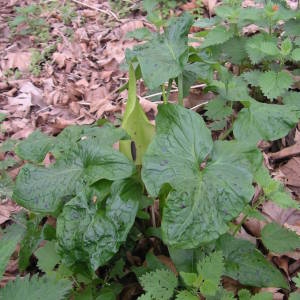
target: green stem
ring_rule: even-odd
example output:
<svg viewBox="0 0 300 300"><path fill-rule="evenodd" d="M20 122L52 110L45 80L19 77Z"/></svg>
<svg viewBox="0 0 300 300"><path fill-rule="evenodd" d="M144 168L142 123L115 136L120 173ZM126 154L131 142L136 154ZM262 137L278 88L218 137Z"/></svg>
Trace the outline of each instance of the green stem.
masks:
<svg viewBox="0 0 300 300"><path fill-rule="evenodd" d="M167 92L167 101L169 99L170 93L172 86L173 79L169 79L168 83Z"/></svg>
<svg viewBox="0 0 300 300"><path fill-rule="evenodd" d="M233 127L232 126L223 133L219 136L218 140L224 140L230 135L233 130Z"/></svg>
<svg viewBox="0 0 300 300"><path fill-rule="evenodd" d="M243 224L246 220L248 218L248 214L246 214L243 218L241 222L238 224L237 225L233 233L233 236L235 236L239 231ZM265 197L263 196L261 196L258 200L256 204L253 207L253 209L255 209L259 207L265 200Z"/></svg>
<svg viewBox="0 0 300 300"><path fill-rule="evenodd" d="M183 74L181 73L178 77L178 101L179 105L183 106Z"/></svg>
<svg viewBox="0 0 300 300"><path fill-rule="evenodd" d="M166 104L168 103L166 92L164 83L163 85L161 85L163 99L163 103Z"/></svg>

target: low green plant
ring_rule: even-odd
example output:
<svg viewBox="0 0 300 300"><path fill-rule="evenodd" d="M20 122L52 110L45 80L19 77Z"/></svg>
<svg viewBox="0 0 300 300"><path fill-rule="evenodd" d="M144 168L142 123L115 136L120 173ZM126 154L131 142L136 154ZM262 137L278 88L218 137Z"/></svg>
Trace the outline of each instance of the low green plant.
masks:
<svg viewBox="0 0 300 300"><path fill-rule="evenodd" d="M161 221L159 232L152 229L151 235L157 235L168 249L171 258L179 273L179 278L158 263L152 256L146 257L147 267L128 266L136 275L145 292L139 299L216 299L272 299L269 293L251 294L250 290L241 289L236 296L222 288L221 277L227 276L248 287L275 287L289 292L290 286L281 273L253 243L235 236L248 216L263 220L258 208L266 199L284 208L299 209L299 203L291 198L281 183L271 178L263 163L263 155L256 145L259 140L275 141L287 135L297 123L300 116L297 89L293 87L297 79L293 75L297 70L297 37L300 33L298 25L299 13L291 11L279 4L267 3L264 8L243 8L236 2L226 2L216 9L216 18L195 21L188 13L170 21L163 33L148 33L147 42L127 51L126 57L129 67L128 100L121 127L102 122L91 126L70 126L54 138L37 131L16 146L15 154L26 162L16 179L12 199L31 213L21 222L20 232L2 256L0 262L4 269L16 243L20 242L19 269L26 270L32 253L38 260L38 268L51 278L66 278L73 283L73 290L65 289L74 296L83 293L90 299L103 299L104 295L113 299L121 291L116 279L123 276L127 249L149 234L148 215L145 210L158 198ZM299 235L271 222L263 228L260 239L266 250L281 254L299 247ZM136 92L136 80L142 79L150 89L161 87L163 94L163 104L159 105L155 128L148 120L139 103ZM207 106L203 116L183 107L184 97L188 94L190 86L197 80L205 82L207 91L214 92L216 96ZM192 24L206 29L192 38L201 42L198 48L188 46L188 34ZM168 102L171 85L175 82L179 89L178 105ZM243 34L243 27L256 23L259 31L251 37ZM18 292L23 284L17 281L15 289L8 287L0 291L0 296ZM51 153L56 161L46 167L42 163L47 153ZM48 215L56 219L56 228L43 221ZM261 194L256 200L254 186L261 187ZM216 132L223 130L222 134L212 134L207 124ZM240 223L235 220L242 212L244 217ZM9 240L9 226L3 240ZM106 269L104 277L95 275ZM119 143L119 151L112 146ZM300 296L291 292L291 297Z"/></svg>

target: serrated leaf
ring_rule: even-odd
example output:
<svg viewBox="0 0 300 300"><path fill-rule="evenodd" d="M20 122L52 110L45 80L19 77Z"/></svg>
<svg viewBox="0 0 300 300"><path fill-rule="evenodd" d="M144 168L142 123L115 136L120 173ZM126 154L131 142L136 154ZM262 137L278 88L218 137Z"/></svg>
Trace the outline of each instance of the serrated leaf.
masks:
<svg viewBox="0 0 300 300"><path fill-rule="evenodd" d="M13 151L17 142L18 142L17 140L9 139L8 138L5 142L1 143L0 150L0 152L4 152L3 153L10 151Z"/></svg>
<svg viewBox="0 0 300 300"><path fill-rule="evenodd" d="M224 271L224 267L223 256L221 251L217 251L207 256L202 260L198 262L197 266L197 270L198 274L202 279L203 281L200 287L201 294L205 296L214 296L217 292L221 277L223 275Z"/></svg>
<svg viewBox="0 0 300 300"><path fill-rule="evenodd" d="M278 73L273 71L269 71L260 75L259 80L258 78L259 85L264 95L268 98L272 100L272 99L276 99L277 97L282 95L287 89L291 87L293 80L291 76L287 73L283 71L278 72Z"/></svg>
<svg viewBox="0 0 300 300"><path fill-rule="evenodd" d="M193 287L195 282L196 282L197 278L198 277L196 273L190 273L184 272L180 272L180 275L183 280L184 284L189 287Z"/></svg>
<svg viewBox="0 0 300 300"><path fill-rule="evenodd" d="M232 63L237 64L241 64L244 59L247 58L247 54L245 51L245 44L246 40L247 39L234 37L229 40L220 46L223 54L227 58L229 58Z"/></svg>
<svg viewBox="0 0 300 300"><path fill-rule="evenodd" d="M300 298L300 293L296 292L292 293L290 293L289 296L289 300L299 300Z"/></svg>
<svg viewBox="0 0 300 300"><path fill-rule="evenodd" d="M230 291L225 290L224 288L219 288L219 290L217 292L215 296L207 296L206 299L209 300L235 300L234 293Z"/></svg>
<svg viewBox="0 0 300 300"><path fill-rule="evenodd" d="M233 142L217 142L213 145L210 133L201 117L197 114L178 105L166 104L159 107L159 113L156 120L157 128L156 136L150 145L144 158L142 173L143 180L150 195L157 196L163 184L169 184L173 189L168 195L163 212L162 229L164 241L169 245L185 248L194 248L203 243L211 241L227 231L227 222L239 214L250 200L253 193L251 169L249 161L252 161L255 166L261 162L260 154L253 148ZM201 171L201 165L209 154L210 158L206 163L206 167Z"/></svg>
<svg viewBox="0 0 300 300"><path fill-rule="evenodd" d="M40 167L28 164L24 166L17 177L16 184L13 195L13 199L20 205L35 212L48 213L55 213L64 203L67 200L74 196L77 189L82 189L86 184L91 185L101 179L116 180L128 177L134 172L135 168L132 162L127 159L122 153L108 147L102 147L96 139L81 140L71 152L69 152L67 158L61 158L49 167Z"/></svg>
<svg viewBox="0 0 300 300"><path fill-rule="evenodd" d="M283 96L283 103L287 105L293 106L298 109L300 109L300 94L299 92L291 91L287 91Z"/></svg>
<svg viewBox="0 0 300 300"><path fill-rule="evenodd" d="M277 253L282 253L295 250L295 249L300 248L300 237L293 231L287 229L283 227L276 223L269 223L263 227L261 234L262 236L262 241L267 248L271 251Z"/></svg>
<svg viewBox="0 0 300 300"><path fill-rule="evenodd" d="M0 299L3 300L9 299L20 300L28 299L33 300L39 300L41 299L46 300L63 300L68 294L72 288L72 283L68 280L64 279L56 280L55 278L51 277L44 276L40 278L36 275L32 276L29 281L30 275L28 275L22 279L20 277L13 281L9 281L5 287L0 290Z"/></svg>
<svg viewBox="0 0 300 300"><path fill-rule="evenodd" d="M300 32L299 30L300 24L300 20L298 19L292 19L285 22L284 27L284 29L287 35L294 37L295 36L300 36Z"/></svg>
<svg viewBox="0 0 300 300"><path fill-rule="evenodd" d="M172 78L176 78L183 70L183 66L187 61L188 55L187 35L194 19L189 14L185 14L178 18L168 27L163 35L159 35L149 42L135 47L132 54L137 57L137 59L140 65L143 78L147 86L151 89L155 89Z"/></svg>
<svg viewBox="0 0 300 300"><path fill-rule="evenodd" d="M244 141L255 144L260 140L273 141L283 137L297 124L298 120L297 112L291 107L284 105L268 104L251 101L250 107L242 109L239 113L237 119L234 123L233 128L234 135L237 140Z"/></svg>
<svg viewBox="0 0 300 300"><path fill-rule="evenodd" d="M28 138L18 144L15 150L16 153L21 159L26 160L37 163L39 163L43 161L45 157L49 150L53 147L54 143L54 138L50 137L38 130L37 130L30 134Z"/></svg>
<svg viewBox="0 0 300 300"><path fill-rule="evenodd" d="M285 189L284 185L280 182L273 179L271 177L268 170L263 166L260 167L255 174L255 180L263 189L264 193L268 200L270 200L277 204L279 206L283 208L295 208L299 210L300 206L297 201L293 200L286 190Z"/></svg>
<svg viewBox="0 0 300 300"><path fill-rule="evenodd" d="M11 158L6 158L5 160L1 161L0 162L0 171L5 170L16 165L17 163L17 161L15 159Z"/></svg>
<svg viewBox="0 0 300 300"><path fill-rule="evenodd" d="M217 99L210 100L206 106L205 107L206 110L205 115L206 116L211 120L220 120L225 118L231 115L233 111L231 107L227 106L225 101L217 98Z"/></svg>
<svg viewBox="0 0 300 300"><path fill-rule="evenodd" d="M180 291L176 296L176 300L199 300L199 297L194 295L188 291Z"/></svg>
<svg viewBox="0 0 300 300"><path fill-rule="evenodd" d="M202 48L204 48L215 45L221 44L227 41L232 38L234 34L233 30L227 30L226 27L220 26L218 26L213 29L209 31L205 38L204 42L201 45Z"/></svg>
<svg viewBox="0 0 300 300"><path fill-rule="evenodd" d="M281 53L284 57L285 56L289 55L292 50L293 46L290 38L287 38L282 42L281 47Z"/></svg>
<svg viewBox="0 0 300 300"><path fill-rule="evenodd" d="M38 260L37 264L40 270L44 272L48 275L51 274L56 265L60 262L60 258L56 251L55 246L55 242L53 241L47 241L47 242L44 246L39 248L34 254Z"/></svg>
<svg viewBox="0 0 300 300"><path fill-rule="evenodd" d="M135 220L135 217L138 209L139 201L142 197L142 187L132 179L114 182L111 188L111 194L106 201L105 208L100 209L93 200L94 196L93 192L82 192L64 206L63 212L59 216L57 220L57 234L59 249L59 254L63 257L63 261L68 265L72 265L79 262L88 263L94 271L95 270L109 261L126 239L129 232Z"/></svg>
<svg viewBox="0 0 300 300"><path fill-rule="evenodd" d="M295 283L297 288L300 288L300 273L299 273L296 275L298 276L293 278L293 282Z"/></svg>
<svg viewBox="0 0 300 300"><path fill-rule="evenodd" d="M257 34L252 37L247 39L245 47L246 51L247 52L250 59L253 64L257 64L260 63L263 59L267 58L270 53L275 53L275 48L277 44L273 37L270 37L270 35L264 34Z"/></svg>
<svg viewBox="0 0 300 300"><path fill-rule="evenodd" d="M259 79L262 73L263 72L261 72L257 70L253 70L253 71L246 72L241 75L250 85L255 86L259 86Z"/></svg>
<svg viewBox="0 0 300 300"><path fill-rule="evenodd" d="M164 300L168 300L173 296L174 290L177 286L178 282L177 278L174 274L174 273L168 270L165 270L161 269L163 270L158 270L148 273L147 273L139 278L139 281L146 292L146 294L150 295L152 298L157 299Z"/></svg>
<svg viewBox="0 0 300 300"><path fill-rule="evenodd" d="M291 55L292 59L295 61L300 61L300 48L298 48L294 50L293 51Z"/></svg>
<svg viewBox="0 0 300 300"><path fill-rule="evenodd" d="M142 159L145 152L155 133L155 128L149 121L146 116L137 98L136 89L136 84L135 73L132 65L130 65L129 74L129 81L128 98L125 112L123 118L122 124L122 128L131 136L131 140L124 141L120 141L120 151L126 155L129 159L133 159L137 165L141 165ZM131 148L133 142L135 146L135 153L133 154Z"/></svg>
<svg viewBox="0 0 300 300"><path fill-rule="evenodd" d="M251 297L251 300L273 300L273 297L272 293L266 292L260 292L262 293L258 293Z"/></svg>
<svg viewBox="0 0 300 300"><path fill-rule="evenodd" d="M26 227L26 231L25 235L20 244L19 260L18 261L20 270L23 271L27 268L29 264L29 260L32 254L37 248L39 244L42 240L42 229L39 225L41 220L41 217L37 216L35 218L27 222Z"/></svg>
<svg viewBox="0 0 300 300"><path fill-rule="evenodd" d="M11 256L15 250L17 245L21 239L24 233L25 229L21 226L17 224L13 224L6 229L5 233L1 236L0 243L0 281L2 278L3 274ZM12 298L5 298L8 299L14 299ZM0 296L1 294L1 289L0 291Z"/></svg>
<svg viewBox="0 0 300 300"><path fill-rule="evenodd" d="M237 280L242 284L247 285L261 287L274 287L289 288L284 278L278 269L273 266L270 262L266 260L264 256L257 250L253 244L246 240L237 239L227 234L218 239L217 248L218 249L223 251L225 266L225 275Z"/></svg>

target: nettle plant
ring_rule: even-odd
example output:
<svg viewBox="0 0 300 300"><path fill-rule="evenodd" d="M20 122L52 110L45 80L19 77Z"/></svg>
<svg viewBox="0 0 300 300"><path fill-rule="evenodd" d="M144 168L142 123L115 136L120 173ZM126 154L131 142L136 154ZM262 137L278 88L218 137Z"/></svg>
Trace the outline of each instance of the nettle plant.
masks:
<svg viewBox="0 0 300 300"><path fill-rule="evenodd" d="M216 18L195 21L188 13L172 20L162 34L148 32L143 35L148 41L127 52L127 61L129 65L128 101L121 128L117 128L108 123L89 126L74 126L66 128L56 137L49 137L38 130L16 146L15 153L28 163L23 166L16 180L11 198L30 212L27 217L18 217L15 224L7 228L7 232L0 242L7 245L1 258L1 275L17 243L21 240L19 264L21 270L26 270L33 252L38 266L46 275L39 279L35 276L30 281L18 279L0 291L3 299L18 299L15 292L26 285L43 295L43 288L53 289L49 299L61 299L70 293L78 293L85 287L90 299L115 299L120 290L114 275L122 273L126 249L131 249L138 240L149 233L149 217L144 210L158 198L161 214L161 238L179 272L178 278L162 264L134 270L145 292L139 299L197 299L201 296L207 299L272 299L271 293L252 294L245 288L236 295L223 289L221 282L222 275L232 278L249 287L277 287L288 293L290 289L289 284L278 269L250 242L235 237L242 225L234 220L241 214L264 220L258 209L264 200L269 200L284 208L299 208L299 204L286 193L282 184L272 179L264 165L262 154L256 145L259 140L273 141L284 137L296 124L300 116L297 87L298 40L300 36L299 13L291 11L280 4L268 3L262 8L241 8L240 2L226 3L216 9ZM278 254L300 248L300 240L297 234L273 222L263 227L261 239L265 249ZM142 78L150 89L162 87L164 103L158 107L155 127L148 120L137 99L136 80ZM183 107L183 100L195 80L206 82L206 91L213 91L217 97L208 103L204 117ZM203 28L212 27L194 35L193 40L205 39L198 48L188 46L188 33L192 25ZM168 97L173 82L178 86L179 104L168 103ZM258 29L251 37L243 33L243 27L255 23ZM56 161L45 167L42 162L49 151ZM105 267L109 270L104 279L99 276L99 268ZM260 197L254 199L255 185L263 189ZM210 128L216 133L224 131L214 142ZM289 299L295 299L299 296L292 292ZM42 241L46 241L43 247L39 247Z"/></svg>

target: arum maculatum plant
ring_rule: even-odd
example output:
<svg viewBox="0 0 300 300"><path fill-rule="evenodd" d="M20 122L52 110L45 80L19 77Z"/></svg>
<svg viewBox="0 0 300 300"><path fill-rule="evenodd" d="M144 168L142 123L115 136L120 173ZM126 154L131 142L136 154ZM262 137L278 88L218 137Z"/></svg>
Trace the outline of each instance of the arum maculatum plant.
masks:
<svg viewBox="0 0 300 300"><path fill-rule="evenodd" d="M269 200L284 208L299 208L299 204L291 198L279 181L273 180L264 166L262 152L256 147L259 140L273 141L282 138L296 125L300 116L297 85L300 38L300 15L298 11L291 11L281 3L270 2L259 8L242 8L239 1L226 1L216 9L216 17L193 21L192 15L186 14L172 20L162 34L148 32L146 42L126 52L129 68L128 99L122 125L118 128L110 124L68 127L54 138L37 131L16 145L15 153L26 162L17 177L12 196L13 200L30 212L27 218L21 218L4 236L14 236L7 254L1 258L2 272L17 242L21 241L20 268L25 271L33 252L37 258L39 268L46 273L44 284L50 286L63 277L66 284L61 286L61 298L72 290L71 279L90 288L93 300L103 287L116 297L117 290L112 276L105 280L98 277L99 269L115 264L135 242L148 234L149 222L145 209L158 199L161 216L160 236L179 272L180 280L168 270L150 269L138 276L145 293L138 299L197 299L200 295L209 299L235 299L233 294L223 289L220 282L221 276L233 278L245 286L282 288L287 294L290 286L281 273L254 244L235 236L242 225L234 220L241 215L263 219L258 209L264 200ZM271 222L263 228L261 240L266 250L283 253L300 247L300 240L297 234ZM137 99L136 80L142 78L149 89L162 88L164 104L159 105L154 127L148 120ZM207 103L205 115L201 115L184 107L183 102L191 87L197 80L206 84L206 91L214 92L215 98ZM266 292L252 297L249 291L244 289L238 293L239 299L272 299L272 295ZM168 97L174 81L178 88L178 104L168 103ZM55 161L46 167L42 163L47 153L51 153ZM256 23L256 32L249 36L243 28ZM191 25L201 27L200 32L188 37ZM7 286L0 295L8 295L12 292L13 286ZM259 198L255 197L255 185L263 190ZM200 42L198 47L189 46L189 39ZM45 220L55 220L55 227ZM46 241L45 247L39 248L41 241ZM80 288L74 284L73 293ZM37 278L30 281L33 285Z"/></svg>

